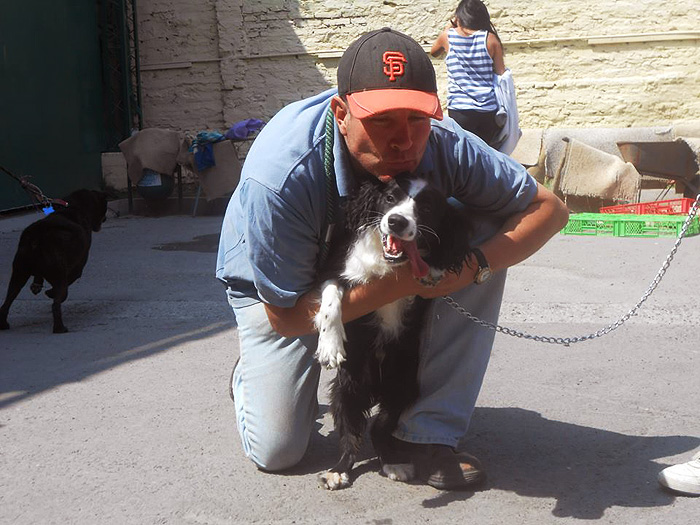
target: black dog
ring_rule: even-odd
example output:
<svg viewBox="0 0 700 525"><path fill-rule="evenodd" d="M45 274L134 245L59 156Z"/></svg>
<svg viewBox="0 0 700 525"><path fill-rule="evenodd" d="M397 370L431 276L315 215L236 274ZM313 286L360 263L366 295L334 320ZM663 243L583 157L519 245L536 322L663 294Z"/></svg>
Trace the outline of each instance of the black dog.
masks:
<svg viewBox="0 0 700 525"><path fill-rule="evenodd" d="M68 331L62 320L61 304L67 298L69 286L79 278L87 261L91 244L92 231L99 232L106 217L107 199L105 194L98 191L81 189L70 194L64 200L68 206L60 208L42 219L30 225L22 232L13 264L12 276L9 283L5 301L0 308L0 329L9 329L7 317L11 305L29 278L33 276L31 291L35 294L40 293L45 279L52 287L46 293L47 297L52 298L53 333L64 333Z"/></svg>
<svg viewBox="0 0 700 525"><path fill-rule="evenodd" d="M409 481L415 474L412 463L392 446L392 435L401 413L418 398L417 372L419 357L419 341L427 302L419 297L408 297L387 305L364 317L343 325L341 305L344 290L389 273L394 265L409 263L415 278L423 280L424 284L435 284L447 270L458 274L469 255L470 220L466 214L449 205L444 195L426 181L403 173L385 185L374 177L367 178L345 207L346 221L345 240L334 247L324 276L328 278L321 287L321 306L314 320L319 332L317 356L320 363L328 368L339 367L331 386L331 409L340 439L341 459L332 469L319 475L320 486L332 490L350 486L350 473L359 450L370 410L379 404L379 411L371 430L372 441L381 463L383 473L393 480Z"/></svg>

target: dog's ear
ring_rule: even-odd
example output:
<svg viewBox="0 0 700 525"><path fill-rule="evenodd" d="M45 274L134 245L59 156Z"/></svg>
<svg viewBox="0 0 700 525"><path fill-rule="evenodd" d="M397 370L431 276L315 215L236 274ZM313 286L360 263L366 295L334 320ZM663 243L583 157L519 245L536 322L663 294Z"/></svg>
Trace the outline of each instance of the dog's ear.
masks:
<svg viewBox="0 0 700 525"><path fill-rule="evenodd" d="M68 212L72 214L74 218L96 232L100 231L101 226L105 219L107 208L107 197L106 193L100 191L84 189L78 189L67 196L63 199L68 203Z"/></svg>
<svg viewBox="0 0 700 525"><path fill-rule="evenodd" d="M381 196L381 188L385 185L375 177L369 176L362 180L356 193L348 199L345 208L345 221L346 227L349 231L353 232L372 223L378 219L376 208L378 196Z"/></svg>

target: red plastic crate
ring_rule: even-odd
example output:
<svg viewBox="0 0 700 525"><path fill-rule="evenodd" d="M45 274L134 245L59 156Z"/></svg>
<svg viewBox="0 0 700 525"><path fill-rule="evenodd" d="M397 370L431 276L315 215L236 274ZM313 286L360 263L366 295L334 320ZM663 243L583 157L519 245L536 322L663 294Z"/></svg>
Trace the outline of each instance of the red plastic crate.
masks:
<svg viewBox="0 0 700 525"><path fill-rule="evenodd" d="M680 215L687 214L690 210L694 200L689 198L681 198L668 200L610 206L600 208L600 213L617 214L640 214L663 215Z"/></svg>

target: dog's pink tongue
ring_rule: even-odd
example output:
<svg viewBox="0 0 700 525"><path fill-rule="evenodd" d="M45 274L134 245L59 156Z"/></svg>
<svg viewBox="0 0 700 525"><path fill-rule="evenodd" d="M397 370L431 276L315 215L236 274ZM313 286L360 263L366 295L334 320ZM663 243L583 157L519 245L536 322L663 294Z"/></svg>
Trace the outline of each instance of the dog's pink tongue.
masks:
<svg viewBox="0 0 700 525"><path fill-rule="evenodd" d="M423 260L418 252L417 246L415 242L409 242L403 241L403 250L410 263L413 275L416 278L420 278L424 277L428 274L429 270L427 263Z"/></svg>

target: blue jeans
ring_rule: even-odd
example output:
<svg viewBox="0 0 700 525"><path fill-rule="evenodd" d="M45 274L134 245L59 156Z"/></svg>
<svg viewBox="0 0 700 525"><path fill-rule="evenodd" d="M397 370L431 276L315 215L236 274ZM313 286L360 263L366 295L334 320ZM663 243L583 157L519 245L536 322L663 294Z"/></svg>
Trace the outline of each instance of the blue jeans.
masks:
<svg viewBox="0 0 700 525"><path fill-rule="evenodd" d="M245 453L261 470L276 471L291 467L300 461L306 450L318 411L317 394L321 367L314 358L317 337L313 335L296 338L282 338L270 327L263 304L234 308L240 344L240 361L232 378L238 428ZM419 372L420 399L402 414L394 436L404 441L455 446L466 433L489 360L495 332L480 326L459 315L442 299L431 301L421 339ZM481 285L471 285L451 296L473 314L489 322L497 322L507 273L503 271L495 274L491 280Z"/></svg>

